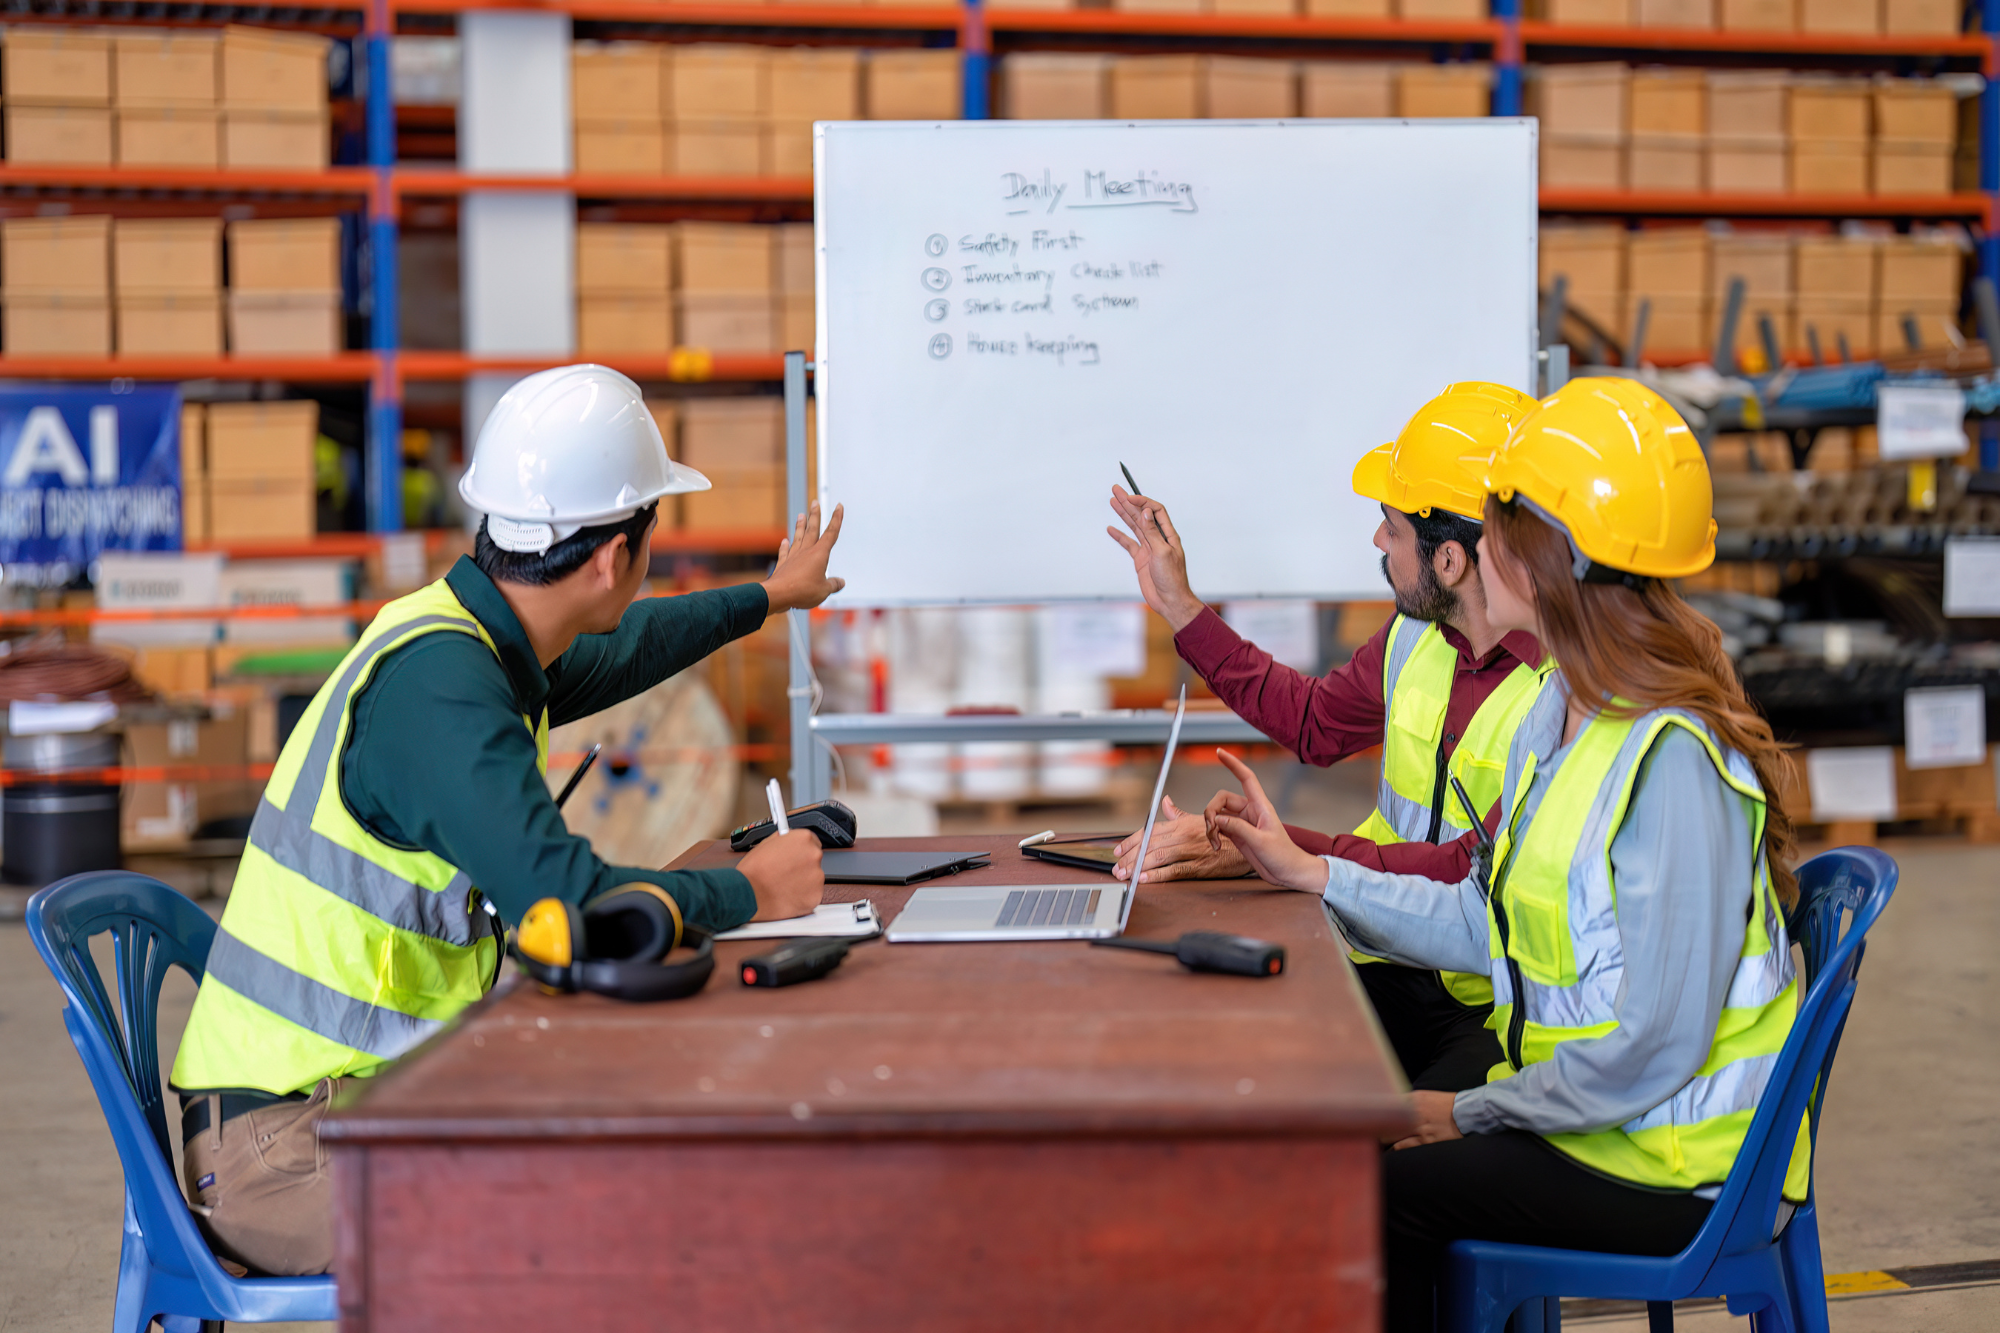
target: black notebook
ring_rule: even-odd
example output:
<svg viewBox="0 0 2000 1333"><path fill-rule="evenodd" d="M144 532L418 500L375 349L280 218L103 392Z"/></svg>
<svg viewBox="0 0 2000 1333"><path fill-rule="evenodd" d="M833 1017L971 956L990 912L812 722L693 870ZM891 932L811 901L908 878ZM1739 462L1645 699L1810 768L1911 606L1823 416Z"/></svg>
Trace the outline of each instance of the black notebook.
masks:
<svg viewBox="0 0 2000 1333"><path fill-rule="evenodd" d="M1110 837L1055 840L1031 845L1021 849L1023 855L1033 857L1066 867L1111 873L1119 858L1115 850L1122 837Z"/></svg>
<svg viewBox="0 0 2000 1333"><path fill-rule="evenodd" d="M934 851L924 852L892 851L826 850L820 856L823 873L827 883L904 885L989 865L989 853L982 851Z"/></svg>

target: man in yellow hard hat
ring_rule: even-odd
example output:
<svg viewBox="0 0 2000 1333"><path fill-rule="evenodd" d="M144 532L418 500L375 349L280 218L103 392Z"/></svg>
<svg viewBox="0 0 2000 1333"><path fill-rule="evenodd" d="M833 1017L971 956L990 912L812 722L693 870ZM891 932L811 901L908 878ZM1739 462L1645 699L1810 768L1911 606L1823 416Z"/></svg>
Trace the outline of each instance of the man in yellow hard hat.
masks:
<svg viewBox="0 0 2000 1333"><path fill-rule="evenodd" d="M1233 632L1189 587L1181 542L1163 505L1114 487L1113 505L1130 533L1110 532L1131 555L1145 600L1175 627L1177 651L1236 713L1307 762L1326 766L1379 745L1383 753L1376 809L1354 833L1332 836L1293 827L1292 840L1315 854L1345 857L1374 868L1456 882L1470 869L1466 851L1455 842L1472 822L1450 791L1446 777L1458 776L1483 816L1495 803L1514 725L1539 686L1542 650L1529 634L1502 635L1489 626L1477 558L1485 464L1536 400L1500 384L1454 383L1414 415L1395 441L1363 455L1353 474L1354 490L1382 505L1375 539L1398 612L1342 666L1318 679L1288 668ZM1485 1024L1493 998L1486 977L1402 967L1356 954L1371 1000L1413 1086L1447 1092L1478 1084L1499 1057ZM1251 868L1231 843L1210 837L1205 816L1169 809L1155 829L1143 880L1240 877ZM1120 844L1119 876L1132 874L1137 836Z"/></svg>

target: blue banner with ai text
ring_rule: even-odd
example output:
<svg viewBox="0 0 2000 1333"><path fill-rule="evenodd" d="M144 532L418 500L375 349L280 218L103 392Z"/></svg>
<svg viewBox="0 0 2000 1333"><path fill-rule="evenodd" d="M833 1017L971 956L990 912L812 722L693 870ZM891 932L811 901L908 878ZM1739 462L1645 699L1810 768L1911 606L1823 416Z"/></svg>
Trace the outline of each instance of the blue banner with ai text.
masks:
<svg viewBox="0 0 2000 1333"><path fill-rule="evenodd" d="M87 571L101 551L177 551L182 547L180 440L181 396L177 387L119 382L104 385L0 383L0 558L7 581L48 587L63 586Z"/></svg>

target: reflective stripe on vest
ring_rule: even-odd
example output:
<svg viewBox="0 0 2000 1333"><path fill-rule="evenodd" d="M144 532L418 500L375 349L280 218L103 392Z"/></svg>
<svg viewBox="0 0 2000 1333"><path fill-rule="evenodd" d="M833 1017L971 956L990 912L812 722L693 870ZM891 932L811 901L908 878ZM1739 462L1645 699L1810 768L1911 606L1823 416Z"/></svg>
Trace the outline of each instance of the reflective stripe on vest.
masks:
<svg viewBox="0 0 2000 1333"><path fill-rule="evenodd" d="M285 747L260 805L175 1066L172 1082L179 1087L253 1087L283 1093L310 1086L325 1076L368 1074L422 1041L485 991L498 965L498 943L467 875L431 853L384 844L353 817L339 791L338 757L351 723L351 707L386 654L429 632L467 633L494 647L483 628L441 580L384 608L315 699ZM523 716L537 740L538 766L547 767L547 714L536 725Z"/></svg>
<svg viewBox="0 0 2000 1333"><path fill-rule="evenodd" d="M1458 654L1435 624L1397 615L1385 643L1383 678L1385 726L1376 808L1354 833L1381 845L1429 839L1435 812L1438 843L1454 840L1471 830L1452 793L1438 786L1438 755L1443 743L1443 728L1457 671ZM1500 800L1508 751L1518 722L1535 697L1547 672L1523 663L1480 704L1447 764L1482 813ZM1492 1002L1489 979L1469 973L1439 972L1446 989L1462 1003L1475 1008ZM1359 964L1382 961L1358 950L1349 954Z"/></svg>
<svg viewBox="0 0 2000 1333"><path fill-rule="evenodd" d="M1528 823L1515 827L1539 762L1527 738L1561 734L1568 693L1559 688L1544 691L1525 722L1507 780L1508 820L1495 847L1495 883L1488 909L1495 1027L1508 1063L1491 1070L1490 1079L1506 1078L1528 1065L1551 1059L1562 1042L1605 1035L1618 1027L1614 1005L1624 979L1624 942L1618 928L1610 849L1630 805L1644 758L1668 727L1682 727L1700 741L1724 781L1750 806L1753 895L1741 950L1708 1059L1669 1099L1613 1129L1547 1136L1554 1145L1591 1168L1649 1187L1692 1189L1721 1182L1733 1162L1796 1011L1795 978L1786 934L1762 848L1766 799L1746 758L1719 745L1699 719L1681 710L1655 710L1632 720L1599 715L1583 726ZM1802 1199L1806 1158L1796 1152L1786 1196Z"/></svg>

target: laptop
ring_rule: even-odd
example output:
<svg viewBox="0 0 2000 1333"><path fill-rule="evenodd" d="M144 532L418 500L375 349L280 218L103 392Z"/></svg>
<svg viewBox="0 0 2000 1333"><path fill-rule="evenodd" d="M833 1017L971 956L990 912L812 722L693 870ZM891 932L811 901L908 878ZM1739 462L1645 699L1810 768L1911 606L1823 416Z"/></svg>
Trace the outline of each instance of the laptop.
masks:
<svg viewBox="0 0 2000 1333"><path fill-rule="evenodd" d="M1114 881L1108 886L1101 880L1069 884L1010 884L918 888L887 931L888 942L940 942L1111 938L1123 932L1135 897L1132 883ZM1143 865L1177 747L1185 710L1185 689L1183 685L1144 827L1136 864Z"/></svg>

